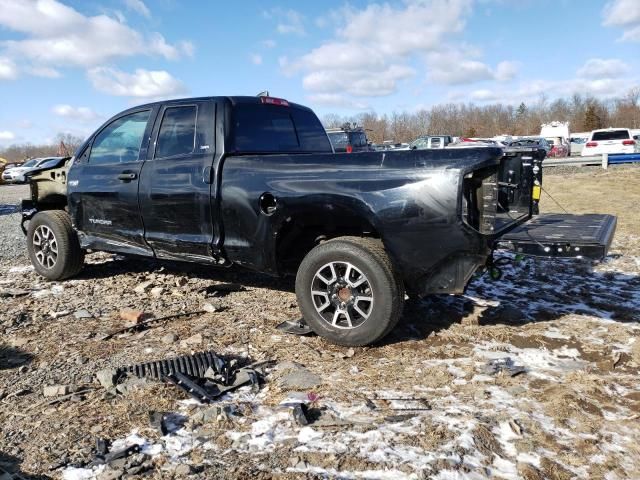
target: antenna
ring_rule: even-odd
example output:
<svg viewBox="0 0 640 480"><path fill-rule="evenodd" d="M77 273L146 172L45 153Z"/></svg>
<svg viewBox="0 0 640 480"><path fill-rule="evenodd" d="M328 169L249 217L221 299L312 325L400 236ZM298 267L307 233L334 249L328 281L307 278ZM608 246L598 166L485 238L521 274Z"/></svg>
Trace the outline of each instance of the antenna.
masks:
<svg viewBox="0 0 640 480"><path fill-rule="evenodd" d="M269 91L267 90L265 90L260 92L255 96L260 97L269 97Z"/></svg>

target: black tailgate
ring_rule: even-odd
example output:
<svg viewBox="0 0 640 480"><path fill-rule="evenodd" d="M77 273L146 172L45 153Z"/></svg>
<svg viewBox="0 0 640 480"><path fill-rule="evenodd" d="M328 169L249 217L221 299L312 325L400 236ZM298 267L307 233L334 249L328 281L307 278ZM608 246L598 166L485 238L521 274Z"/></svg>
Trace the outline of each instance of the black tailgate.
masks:
<svg viewBox="0 0 640 480"><path fill-rule="evenodd" d="M527 255L546 257L581 257L593 259L600 259L605 257L612 241L616 226L616 216L603 214L542 214L535 217L499 238L497 247L515 251Z"/></svg>

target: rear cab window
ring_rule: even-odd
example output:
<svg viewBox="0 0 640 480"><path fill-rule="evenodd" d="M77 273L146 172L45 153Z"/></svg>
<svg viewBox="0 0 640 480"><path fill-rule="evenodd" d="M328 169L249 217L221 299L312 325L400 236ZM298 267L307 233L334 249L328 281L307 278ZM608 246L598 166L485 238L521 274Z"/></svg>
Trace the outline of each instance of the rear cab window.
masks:
<svg viewBox="0 0 640 480"><path fill-rule="evenodd" d="M626 140L630 139L630 135L628 130L621 129L619 130L611 130L607 131L593 132L592 137L592 141L618 140Z"/></svg>
<svg viewBox="0 0 640 480"><path fill-rule="evenodd" d="M352 132L349 134L350 138L350 144L354 147L366 147L368 144L367 139L365 133L361 132Z"/></svg>
<svg viewBox="0 0 640 480"><path fill-rule="evenodd" d="M233 112L234 142L236 152L250 153L332 153L332 148L324 128L314 113L306 109L288 106L251 103L235 105Z"/></svg>
<svg viewBox="0 0 640 480"><path fill-rule="evenodd" d="M197 109L195 105L169 107L165 110L158 135L155 157L160 158L191 154L194 150L195 144Z"/></svg>

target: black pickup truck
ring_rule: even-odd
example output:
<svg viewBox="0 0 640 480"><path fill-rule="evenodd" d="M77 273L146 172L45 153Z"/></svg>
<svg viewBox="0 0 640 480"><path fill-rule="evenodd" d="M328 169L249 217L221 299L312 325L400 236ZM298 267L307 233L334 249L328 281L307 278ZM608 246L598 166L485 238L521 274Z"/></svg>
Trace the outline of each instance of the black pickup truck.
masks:
<svg viewBox="0 0 640 480"><path fill-rule="evenodd" d="M273 275L296 274L296 294L304 319L316 333L342 345L365 345L379 340L392 329L401 315L405 294L418 297L438 293L462 293L475 270L486 265L497 245L539 255L603 257L613 236L615 217L601 216L587 220L590 237L567 237L567 223L583 217L555 217L550 222L531 215L539 194L542 155L530 149L503 149L490 147L335 154L324 129L311 109L273 97L209 97L167 101L131 108L111 118L86 141L73 158L54 168L31 175L31 199L23 201L23 229L27 236L28 253L37 272L48 279L61 280L79 273L87 249L162 259L195 262L220 267L236 265Z"/></svg>

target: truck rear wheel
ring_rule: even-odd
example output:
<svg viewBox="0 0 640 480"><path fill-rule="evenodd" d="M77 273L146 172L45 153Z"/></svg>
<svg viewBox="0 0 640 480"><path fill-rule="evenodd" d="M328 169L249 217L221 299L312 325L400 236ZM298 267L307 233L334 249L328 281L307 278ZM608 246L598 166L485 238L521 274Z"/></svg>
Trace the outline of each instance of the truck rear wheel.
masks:
<svg viewBox="0 0 640 480"><path fill-rule="evenodd" d="M356 237L338 237L317 246L306 255L298 270L296 280L296 294L304 319L314 332L334 343L347 346L361 346L373 343L381 339L393 329L402 314L404 295L404 287L380 241L375 239Z"/></svg>
<svg viewBox="0 0 640 480"><path fill-rule="evenodd" d="M62 280L76 275L82 268L84 261L84 252L80 247L79 240L72 226L70 217L65 211L59 210L38 212L30 221L27 232L27 248L30 259L37 273L50 280Z"/></svg>

